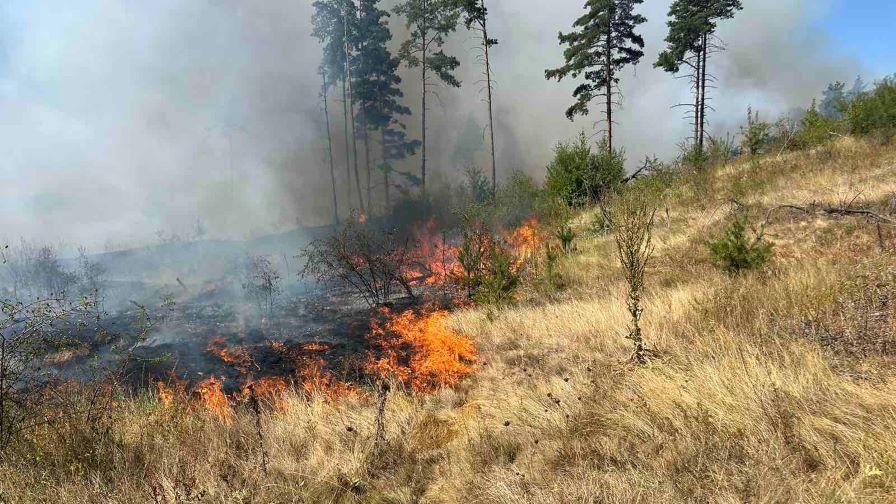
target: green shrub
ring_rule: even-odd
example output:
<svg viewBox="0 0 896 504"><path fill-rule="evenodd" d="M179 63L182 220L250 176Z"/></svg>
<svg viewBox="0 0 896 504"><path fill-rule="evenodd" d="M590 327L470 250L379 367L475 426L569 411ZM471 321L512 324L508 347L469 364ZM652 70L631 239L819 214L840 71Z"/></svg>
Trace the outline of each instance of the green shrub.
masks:
<svg viewBox="0 0 896 504"><path fill-rule="evenodd" d="M847 109L847 119L851 134L858 135L883 134L891 137L896 131L896 75L885 79L877 83L872 91L860 93L852 102Z"/></svg>
<svg viewBox="0 0 896 504"><path fill-rule="evenodd" d="M584 133L581 133L574 142L560 143L555 149L554 160L547 166L546 189L549 194L560 199L570 206L581 206L599 200L604 193L618 185L625 175L624 164L625 160L623 152L609 149L605 141L599 144L597 153L593 151Z"/></svg>
<svg viewBox="0 0 896 504"><path fill-rule="evenodd" d="M732 159L736 150L735 139L732 135L726 134L724 137L720 136L709 136L708 141L708 146L705 153L706 161L713 166L719 166L724 165Z"/></svg>
<svg viewBox="0 0 896 504"><path fill-rule="evenodd" d="M796 132L792 143L794 148L799 149L811 148L822 144L831 139L832 134L842 130L842 121L827 117L818 110L816 101L814 99L810 108L800 122L800 129Z"/></svg>
<svg viewBox="0 0 896 504"><path fill-rule="evenodd" d="M520 282L520 276L515 259L510 251L492 237L491 233L480 226L466 232L457 257L461 270L456 276L457 283L467 291L468 297L477 303L491 305L503 305L512 303Z"/></svg>
<svg viewBox="0 0 896 504"><path fill-rule="evenodd" d="M726 229L722 237L716 241L706 243L712 261L715 265L730 275L736 275L748 270L762 268L773 256L773 244L765 240L764 228L752 231L752 237L747 236L747 226L746 217L738 216Z"/></svg>
<svg viewBox="0 0 896 504"><path fill-rule="evenodd" d="M561 245L561 250L565 253L569 253L572 249L572 245L577 235L569 224L564 224L557 228L555 235Z"/></svg>
<svg viewBox="0 0 896 504"><path fill-rule="evenodd" d="M746 126L741 127L742 141L742 146L745 153L752 157L762 154L770 143L771 137L772 125L765 121L760 120L758 111L754 113L752 108L748 108L747 121Z"/></svg>

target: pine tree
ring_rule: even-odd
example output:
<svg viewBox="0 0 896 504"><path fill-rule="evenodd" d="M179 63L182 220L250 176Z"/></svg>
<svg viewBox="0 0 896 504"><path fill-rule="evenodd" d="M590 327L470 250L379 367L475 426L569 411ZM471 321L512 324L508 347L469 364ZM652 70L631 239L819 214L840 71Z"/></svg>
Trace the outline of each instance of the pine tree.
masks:
<svg viewBox="0 0 896 504"><path fill-rule="evenodd" d="M388 25L389 12L378 8L379 0L361 0L358 35L359 52L355 92L359 110L358 130L364 141L367 176L367 199L370 207L372 199L372 182L370 145L372 132L378 131L381 143L381 162L378 167L384 174L384 189L386 206L389 207L389 174L391 167L388 162L414 153L420 142L408 140L399 117L411 114L410 109L400 103L403 94L400 89L401 78L396 74L401 61L392 55L387 46L393 37Z"/></svg>
<svg viewBox="0 0 896 504"><path fill-rule="evenodd" d="M577 31L559 34L560 43L568 46L564 52L565 64L559 68L545 71L546 78L560 81L568 75L575 79L583 75L586 81L577 87L573 94L577 101L565 112L570 121L577 115L588 115L590 102L597 98L604 98L607 150L613 151L613 109L617 104L619 78L618 73L624 66L637 64L643 55L644 39L635 32L637 26L647 21L643 16L634 12L635 6L644 0L587 0L585 7L587 13L575 21L573 26Z"/></svg>
<svg viewBox="0 0 896 504"><path fill-rule="evenodd" d="M335 172L332 147L332 140L329 117L328 97L330 88L344 77L345 60L346 56L344 49L345 28L341 11L337 0L322 0L314 3L313 26L312 35L319 40L323 47L323 56L319 71L323 79L322 90L322 95L326 121L329 150L329 157L334 198L334 212L338 221L338 201L335 184ZM348 137L346 133L346 160L347 186L349 201L351 197L351 180L349 163ZM343 84L343 99L346 100L345 88Z"/></svg>
<svg viewBox="0 0 896 504"><path fill-rule="evenodd" d="M349 202L352 198L352 181L351 164L354 159L354 168L359 204L362 212L365 206L361 193L355 130L354 99L352 88L352 41L356 28L356 7L353 0L318 0L313 5L315 11L313 17L313 36L319 40L323 46L323 67L327 77L325 81L331 86L341 81L343 109L347 189Z"/></svg>
<svg viewBox="0 0 896 504"><path fill-rule="evenodd" d="M486 88L486 101L488 109L489 123L489 134L492 169L492 194L497 192L497 178L493 108L493 82L490 57L490 49L499 43L497 39L488 37L488 11L485 4L485 0L459 0L459 4L464 14L464 24L468 30L474 30L480 33L482 38L481 50Z"/></svg>
<svg viewBox="0 0 896 504"><path fill-rule="evenodd" d="M421 68L422 102L421 116L422 128L421 137L422 143L421 184L423 193L426 194L427 130L427 99L431 91L430 74L435 74L439 81L449 86L460 87L460 83L453 73L460 64L456 57L446 54L443 49L447 36L456 30L460 15L456 0L406 0L395 7L394 12L405 17L406 25L410 31L409 38L402 45L399 55L409 68Z"/></svg>
<svg viewBox="0 0 896 504"><path fill-rule="evenodd" d="M339 220L338 197L336 184L335 169L333 155L332 137L331 130L329 112L328 95L330 84L327 79L327 70L322 64L318 71L323 80L321 91L321 95L325 119L325 124L327 136L327 150L331 181L332 185L332 195L334 218L333 220L334 224L338 224Z"/></svg>
<svg viewBox="0 0 896 504"><path fill-rule="evenodd" d="M713 76L707 72L709 55L725 49L715 34L719 20L732 19L736 12L743 9L741 0L675 0L670 7L668 24L669 31L666 39L667 49L660 54L655 66L673 74L679 73L683 65L691 70L694 99L693 108L694 146L698 153L703 153L705 134L705 121L707 106L707 90L713 80Z"/></svg>

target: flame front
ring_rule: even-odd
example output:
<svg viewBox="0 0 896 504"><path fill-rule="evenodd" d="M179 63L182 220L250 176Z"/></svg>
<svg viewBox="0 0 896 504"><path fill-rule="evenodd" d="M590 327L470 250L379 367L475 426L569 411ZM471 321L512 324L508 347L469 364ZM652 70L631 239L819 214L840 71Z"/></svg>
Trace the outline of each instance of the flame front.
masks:
<svg viewBox="0 0 896 504"><path fill-rule="evenodd" d="M520 263L524 262L538 253L539 248L543 245L546 240L545 235L539 231L539 223L536 217L531 217L520 226L506 235L505 240L512 248Z"/></svg>
<svg viewBox="0 0 896 504"><path fill-rule="evenodd" d="M229 400L223 390L221 380L213 375L199 383L193 391L194 398L193 405L196 408L209 413L216 417L229 426L232 421L233 411Z"/></svg>
<svg viewBox="0 0 896 504"><path fill-rule="evenodd" d="M411 310L395 315L384 309L386 320L384 324L374 323L369 338L374 348L368 356L365 368L372 373L386 379L396 379L411 386L415 391L424 392L455 385L474 371L478 356L475 346L471 340L455 333L447 327L448 312L436 311L418 316Z"/></svg>

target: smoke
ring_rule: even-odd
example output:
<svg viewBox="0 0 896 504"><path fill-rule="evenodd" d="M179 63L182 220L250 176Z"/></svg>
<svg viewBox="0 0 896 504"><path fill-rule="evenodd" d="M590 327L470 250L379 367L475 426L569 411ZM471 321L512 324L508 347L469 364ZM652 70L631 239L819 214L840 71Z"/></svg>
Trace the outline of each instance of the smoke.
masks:
<svg viewBox="0 0 896 504"><path fill-rule="evenodd" d="M0 231L8 241L20 236L43 241L84 243L97 248L150 240L157 231L189 237L201 222L212 237L237 238L325 222L330 216L330 195L317 68L320 47L310 36L311 2L228 0L48 0L41 2L11 0L0 7L0 143L5 156L0 166ZM854 59L832 60L829 44L813 24L827 9L826 2L753 0L735 20L724 23L719 33L730 49L710 62L719 80L710 117L712 132L735 131L748 104L771 116L808 103L831 79L849 80L863 70ZM554 145L584 129L593 132L596 116L569 122L564 116L575 82L545 82L544 69L560 65L562 52L555 39L582 11L581 0L552 1L549 9L536 0L490 0L491 34L501 40L491 55L496 79L495 112L499 172L519 169L540 177ZM643 30L647 45L643 62L623 75L624 104L619 114L618 143L625 146L632 164L648 153L669 158L690 129L672 104L689 99L687 84L651 67L662 46L669 1L647 1L642 10L649 20ZM451 180L457 177L451 158L459 135L471 112L481 126L487 124L480 68L475 62L476 37L461 29L448 48L462 60L463 89L440 89L430 111L430 160L437 179ZM344 186L345 164L341 150L341 103L331 101L338 181ZM407 105L419 111L419 83L413 70L402 70ZM392 18L396 47L404 33L401 20ZM407 120L411 133L419 133L417 115ZM411 158L402 168L416 171L419 161ZM487 152L479 152L481 165L486 166Z"/></svg>

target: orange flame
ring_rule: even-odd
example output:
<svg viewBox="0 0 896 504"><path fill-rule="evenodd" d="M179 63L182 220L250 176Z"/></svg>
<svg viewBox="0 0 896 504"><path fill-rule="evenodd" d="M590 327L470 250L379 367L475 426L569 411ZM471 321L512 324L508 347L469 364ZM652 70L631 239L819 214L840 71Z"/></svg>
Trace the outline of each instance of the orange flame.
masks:
<svg viewBox="0 0 896 504"><path fill-rule="evenodd" d="M249 351L243 347L228 347L225 337L218 335L214 335L205 351L215 354L225 362L232 365L243 374L247 374L251 366L258 367Z"/></svg>
<svg viewBox="0 0 896 504"><path fill-rule="evenodd" d="M539 249L546 240L546 236L539 229L539 224L537 218L533 217L526 221L519 227L506 235L504 240L512 247L520 262L521 263L536 255Z"/></svg>
<svg viewBox="0 0 896 504"><path fill-rule="evenodd" d="M232 422L233 412L229 401L222 388L222 382L216 376L212 376L198 384L193 391L194 398L193 403L194 407L209 413L228 425Z"/></svg>
<svg viewBox="0 0 896 504"><path fill-rule="evenodd" d="M365 214L359 214L358 218L358 222L363 225L364 224L367 222L368 218L369 217Z"/></svg>
<svg viewBox="0 0 896 504"><path fill-rule="evenodd" d="M411 285L418 285L422 283L428 285L443 285L455 274L459 272L460 266L457 261L458 247L451 245L438 228L438 222L432 217L425 225L415 230L417 246L412 255L417 263L405 275L413 280Z"/></svg>
<svg viewBox="0 0 896 504"><path fill-rule="evenodd" d="M281 411L285 410L285 394L289 386L285 379L278 377L267 377L255 381L251 381L245 385L241 393L243 399L246 399L254 395L257 400L271 403L277 409Z"/></svg>
<svg viewBox="0 0 896 504"><path fill-rule="evenodd" d="M187 382L180 379L172 374L168 383L160 381L154 383L155 384L159 400L167 409L178 403L186 403L186 390Z"/></svg>
<svg viewBox="0 0 896 504"><path fill-rule="evenodd" d="M393 378L409 385L417 392L432 391L442 387L454 386L474 371L478 355L474 343L469 339L455 333L447 328L448 313L443 310L417 316L411 309L396 316L387 310L382 310L386 318L385 324L373 323L369 338L374 348L368 355L365 367L369 372L384 378Z"/></svg>
<svg viewBox="0 0 896 504"><path fill-rule="evenodd" d="M352 385L344 382L338 378L330 371L326 369L327 362L321 354L331 349L328 345L314 342L290 347L281 342L273 342L271 346L294 364L296 380L301 384L301 388L309 395L320 392L333 399L354 394L357 390Z"/></svg>

